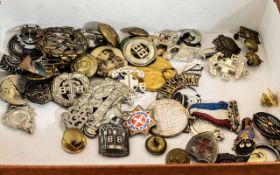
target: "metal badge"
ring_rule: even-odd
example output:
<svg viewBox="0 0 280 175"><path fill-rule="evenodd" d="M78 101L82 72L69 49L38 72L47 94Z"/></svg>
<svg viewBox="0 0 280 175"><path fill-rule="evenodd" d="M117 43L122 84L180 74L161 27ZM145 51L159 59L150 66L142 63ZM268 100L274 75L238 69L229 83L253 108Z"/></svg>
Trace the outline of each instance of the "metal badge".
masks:
<svg viewBox="0 0 280 175"><path fill-rule="evenodd" d="M195 58L200 58L204 59L205 57L205 56L202 52L200 48L188 46L184 44L181 44L178 49L178 52L174 54L174 57L173 55L172 59L182 61L188 62L192 62Z"/></svg>
<svg viewBox="0 0 280 175"><path fill-rule="evenodd" d="M8 50L11 55L17 57L17 58L21 58L27 55L30 55L32 59L36 59L42 56L42 52L38 49L36 47L36 42L38 38L37 38L39 34L38 32L40 28L38 25L37 25L25 24L27 25L20 26L20 31L11 38L8 43Z"/></svg>
<svg viewBox="0 0 280 175"><path fill-rule="evenodd" d="M165 83L165 79L174 77L177 73L176 69L172 67L172 66L169 61L161 57L157 57L155 61L151 64L147 66L143 67L135 67L138 69L144 72L144 80L145 86L147 91L152 91L152 92L157 90Z"/></svg>
<svg viewBox="0 0 280 175"><path fill-rule="evenodd" d="M112 46L117 47L119 43L119 37L117 33L113 27L107 24L100 23L99 25L98 23L98 28L101 33L104 37L108 43L110 43Z"/></svg>
<svg viewBox="0 0 280 175"><path fill-rule="evenodd" d="M89 81L87 77L81 74L77 73L73 73L67 74L69 73L64 73L54 78L52 88L52 96L54 101L60 105L63 106L67 107L68 106L72 106L74 103L83 93L85 91L89 88Z"/></svg>
<svg viewBox="0 0 280 175"><path fill-rule="evenodd" d="M21 59L17 57L7 55L3 54L0 62L0 68L2 68L2 69L7 71L11 73L17 73L19 72L18 67L18 65L21 63Z"/></svg>
<svg viewBox="0 0 280 175"><path fill-rule="evenodd" d="M94 76L97 71L98 66L97 59L92 56L93 55L88 54L78 58L71 63L71 71L73 72L77 72L83 74L87 77L90 78Z"/></svg>
<svg viewBox="0 0 280 175"><path fill-rule="evenodd" d="M239 132L241 127L240 124L240 118L238 110L237 102L235 101L223 102L225 101L219 101L221 102L209 103L201 103L193 104L189 109L191 117L192 116L193 116L205 119L205 120L209 120L214 123L220 126L224 126L230 129L235 132Z"/></svg>
<svg viewBox="0 0 280 175"><path fill-rule="evenodd" d="M247 58L247 65L252 66L250 65L257 66L258 66L263 62L258 55L254 52L250 51L251 52L246 53L245 57Z"/></svg>
<svg viewBox="0 0 280 175"><path fill-rule="evenodd" d="M155 44L157 46L158 50L163 50L162 57L163 57L168 60L172 59L174 56L178 51L180 46L178 44L177 46L178 36L178 32L176 31L169 30L165 30L160 32L158 37L154 37L152 40ZM157 53L160 55L162 54Z"/></svg>
<svg viewBox="0 0 280 175"><path fill-rule="evenodd" d="M91 106L96 109L95 110L91 115L90 113L88 120L83 129L85 134L89 137L94 137L100 125L109 123L112 119L114 117L119 117L125 120L129 120L129 116L126 112L122 112L120 108L122 103L125 102L131 104L130 98L132 93L129 87L124 84L111 79L104 79L106 80L100 82L91 89L91 96L89 100L89 104L91 108Z"/></svg>
<svg viewBox="0 0 280 175"><path fill-rule="evenodd" d="M51 101L52 100L51 89L51 84L50 80L45 80L41 81L28 81L26 85L25 86L25 94L30 101L36 103L41 104L45 104Z"/></svg>
<svg viewBox="0 0 280 175"><path fill-rule="evenodd" d="M170 99L163 99L153 102L148 108L148 110L153 112L153 117L157 123L155 127L150 130L153 134L165 137L172 137L177 135L181 133L185 129L188 124L189 113L188 112L180 103L174 100Z"/></svg>
<svg viewBox="0 0 280 175"><path fill-rule="evenodd" d="M51 56L65 61L68 62L74 59L79 55L83 55L88 47L89 43L87 38L84 35L80 29L75 29L71 27L48 27L50 28L41 29L37 29L40 30L36 32L40 33L40 34L36 43L36 46L44 53Z"/></svg>
<svg viewBox="0 0 280 175"><path fill-rule="evenodd" d="M179 36L177 31L169 30L164 30L160 32L159 35L159 43L157 44L163 44L164 46L164 42L166 44L176 44L178 40Z"/></svg>
<svg viewBox="0 0 280 175"><path fill-rule="evenodd" d="M266 152L261 149L255 149L250 155L247 161L248 162L266 162L268 160L268 156Z"/></svg>
<svg viewBox="0 0 280 175"><path fill-rule="evenodd" d="M242 62L237 55L232 55L231 58L222 58L224 55L220 52L218 52L210 58L209 59L209 64L208 62L209 67L209 71L212 75L217 76L218 72L219 71L220 71L221 77L224 80L230 80L232 73L235 77L235 79L239 79L242 75L245 76L249 75L248 74L248 71L245 70L245 63Z"/></svg>
<svg viewBox="0 0 280 175"><path fill-rule="evenodd" d="M104 77L107 77L111 75L113 71L117 69L122 67L127 66L127 62L122 53L121 50L118 49L113 47L107 46L100 46L93 50L90 54L97 59L98 65L98 67L97 74Z"/></svg>
<svg viewBox="0 0 280 175"><path fill-rule="evenodd" d="M242 126L240 131L239 132L237 137L234 142L234 149L239 157L248 157L255 149L256 144L253 140L254 136L252 120L249 118L244 118L242 121Z"/></svg>
<svg viewBox="0 0 280 175"><path fill-rule="evenodd" d="M102 34L96 29L89 28L87 29L82 30L83 35L86 37L89 43L89 47L94 48L100 45L105 45L106 43L106 41Z"/></svg>
<svg viewBox="0 0 280 175"><path fill-rule="evenodd" d="M233 39L229 37L227 37L223 35L219 35L216 39L213 40L213 45L214 43L217 52L222 52L225 57L231 57L233 55L238 55L241 51L241 50Z"/></svg>
<svg viewBox="0 0 280 175"><path fill-rule="evenodd" d="M99 127L98 137L99 143L99 154L109 157L124 157L129 155L129 138L128 129L119 124L118 125L109 123L110 124L104 124Z"/></svg>
<svg viewBox="0 0 280 175"><path fill-rule="evenodd" d="M109 123L113 117L120 117L125 120L129 120L129 115L121 111L120 106L123 101L129 102L130 93L131 93L130 89L125 85L114 80L110 79L105 79L92 84L91 85L89 90L83 93L83 94L67 111L62 114L62 122L65 127L70 128L76 128L83 129L83 131L87 136L91 138L96 136L96 133L100 125Z"/></svg>
<svg viewBox="0 0 280 175"><path fill-rule="evenodd" d="M154 43L149 41L147 38L141 37L130 38L124 45L123 50L124 57L128 60L127 61L133 65L138 66L145 66L149 64L155 60L157 51L156 47Z"/></svg>
<svg viewBox="0 0 280 175"><path fill-rule="evenodd" d="M268 159L266 155L268 154L266 154L267 152L263 150L266 150L272 152L275 156L275 158L276 156L275 161L279 161L280 159L280 155L279 151L272 146L270 145L264 144L260 144L256 146L255 154L256 153L255 155L254 152L250 155L250 157L253 156L253 160L255 158L260 160L261 161L267 159ZM246 161L249 162L249 161L250 160Z"/></svg>
<svg viewBox="0 0 280 175"><path fill-rule="evenodd" d="M155 155L160 155L164 153L167 147L167 143L165 139L163 138L165 137L157 136L151 136L146 140L145 145L145 146L148 152Z"/></svg>
<svg viewBox="0 0 280 175"><path fill-rule="evenodd" d="M25 78L19 75L12 75L5 77L0 84L0 95L2 99L8 103L15 105L23 105L27 103L27 100L23 98L23 96L25 89L25 85L27 81Z"/></svg>
<svg viewBox="0 0 280 175"><path fill-rule="evenodd" d="M189 71L185 71L180 74L175 75L174 77L166 80L166 81L159 90L157 95L157 99L168 98L172 98L172 95L176 92L184 87L189 86L198 86L199 80L201 76L200 74L192 73L187 72Z"/></svg>
<svg viewBox="0 0 280 175"><path fill-rule="evenodd" d="M194 88L188 87L190 88L187 88L183 90L181 91L183 92L178 91L173 94L171 98L172 99L173 99L181 103L184 107L188 109L191 105L198 103L201 103L201 97L196 91Z"/></svg>
<svg viewBox="0 0 280 175"><path fill-rule="evenodd" d="M250 38L256 41L257 44L260 44L259 34L258 32L248 28L241 26L239 32L238 31L235 35L234 33L234 37L236 40L240 37L246 39Z"/></svg>
<svg viewBox="0 0 280 175"><path fill-rule="evenodd" d="M243 157L249 157L251 153L255 150L256 144L253 140L249 139L243 139L241 140L237 143L236 144L234 148L235 151L238 156Z"/></svg>
<svg viewBox="0 0 280 175"><path fill-rule="evenodd" d="M154 126L156 123L151 116L151 111L145 111L142 107L138 105L132 112L131 116L127 122L126 123L126 124L129 129L130 135L134 135L140 133L147 135L149 134L149 132L150 128Z"/></svg>
<svg viewBox="0 0 280 175"><path fill-rule="evenodd" d="M130 66L126 66L113 71L112 73L112 77L120 82L125 84L135 92L145 93L144 92L146 88L145 85L143 82L144 75L145 76L144 72L135 68ZM141 82L139 81L143 81Z"/></svg>
<svg viewBox="0 0 280 175"><path fill-rule="evenodd" d="M89 116L92 112L92 109L87 108L83 106L75 106L75 105L68 108L67 112L62 113L62 121L63 125L67 128L72 128L83 129L83 127L86 123L88 120Z"/></svg>
<svg viewBox="0 0 280 175"><path fill-rule="evenodd" d="M213 133L213 134L218 141L222 141L225 137L224 138L224 134L220 128L215 124L209 121L201 119L202 118L195 118L192 122L190 126L190 132L194 134L195 135L204 132L208 131Z"/></svg>
<svg viewBox="0 0 280 175"><path fill-rule="evenodd" d="M35 127L35 120L36 114L34 110L34 109L27 105L22 106L18 106L10 105L4 115L2 119L3 124L13 128L17 128L23 130L28 133L31 134L33 134Z"/></svg>
<svg viewBox="0 0 280 175"><path fill-rule="evenodd" d="M276 117L271 114L263 112L259 112L253 115L253 123L255 128L263 135L269 139L274 139L279 140L280 138L280 120Z"/></svg>
<svg viewBox="0 0 280 175"><path fill-rule="evenodd" d="M138 37L148 37L149 35L149 33L144 29L137 27L129 27L121 29L122 32L125 32L133 36Z"/></svg>
<svg viewBox="0 0 280 175"><path fill-rule="evenodd" d="M178 148L177 148L170 150L167 154L165 160L166 164L189 164L190 162L190 157L186 151L182 149Z"/></svg>
<svg viewBox="0 0 280 175"><path fill-rule="evenodd" d="M196 161L201 162L213 163L216 161L218 153L218 145L216 140L212 132L205 132L198 134L191 138L186 147L186 151L196 159Z"/></svg>
<svg viewBox="0 0 280 175"><path fill-rule="evenodd" d="M268 88L267 91L262 94L261 101L261 105L265 107L277 107L278 105L278 97L273 91Z"/></svg>
<svg viewBox="0 0 280 175"><path fill-rule="evenodd" d="M185 45L192 46L201 46L202 35L198 30L190 29L184 29L180 31L180 36L178 40L178 44L184 43Z"/></svg>
<svg viewBox="0 0 280 175"><path fill-rule="evenodd" d="M220 153L220 155L219 153L215 162L216 163L232 163L245 162L244 158L239 157L235 155L227 153Z"/></svg>
<svg viewBox="0 0 280 175"><path fill-rule="evenodd" d="M62 146L64 150L68 153L74 154L79 153L84 149L87 143L86 137L84 135L81 130L74 128L67 128L64 132L62 140Z"/></svg>
<svg viewBox="0 0 280 175"><path fill-rule="evenodd" d="M258 44L255 40L251 38L248 38L244 40L244 44L249 50L253 52L257 52L258 50Z"/></svg>

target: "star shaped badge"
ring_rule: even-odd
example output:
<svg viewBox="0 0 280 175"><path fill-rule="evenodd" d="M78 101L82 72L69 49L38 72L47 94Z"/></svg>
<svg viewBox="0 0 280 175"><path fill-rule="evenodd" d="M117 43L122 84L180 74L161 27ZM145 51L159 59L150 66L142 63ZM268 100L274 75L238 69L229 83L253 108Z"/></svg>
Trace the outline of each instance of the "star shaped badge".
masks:
<svg viewBox="0 0 280 175"><path fill-rule="evenodd" d="M130 135L134 135L140 133L147 135L148 135L150 128L156 124L154 120L151 116L151 111L145 111L139 104L132 112L131 116L127 122L126 123L127 127L129 128L130 134Z"/></svg>

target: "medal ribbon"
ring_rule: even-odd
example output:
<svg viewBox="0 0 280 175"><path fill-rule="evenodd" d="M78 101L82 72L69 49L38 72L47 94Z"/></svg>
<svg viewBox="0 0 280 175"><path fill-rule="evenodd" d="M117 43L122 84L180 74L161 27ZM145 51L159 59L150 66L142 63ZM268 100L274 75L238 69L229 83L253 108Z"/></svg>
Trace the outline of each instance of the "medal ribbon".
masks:
<svg viewBox="0 0 280 175"><path fill-rule="evenodd" d="M222 102L214 103L199 103L191 105L190 109L189 110L191 115L194 116L208 120L216 124L228 127L228 128L232 128L231 123L229 115L228 107L228 103L221 101Z"/></svg>

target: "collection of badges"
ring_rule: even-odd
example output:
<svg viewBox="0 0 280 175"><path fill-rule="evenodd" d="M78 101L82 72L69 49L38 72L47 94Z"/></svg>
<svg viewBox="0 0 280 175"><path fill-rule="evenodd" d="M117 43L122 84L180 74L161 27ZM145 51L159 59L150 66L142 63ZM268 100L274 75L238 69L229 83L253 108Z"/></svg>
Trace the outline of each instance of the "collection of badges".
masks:
<svg viewBox="0 0 280 175"><path fill-rule="evenodd" d="M177 31L167 30L162 31L157 35L151 35L143 29L136 27L130 27L120 30L127 36L121 40L115 30L108 24L99 23L98 28L84 29L75 29L71 27L56 27L42 28L37 25L21 25L8 43L9 55L2 55L0 67L12 74L3 79L0 85L0 97L10 105L2 118L3 124L15 128L21 129L30 134L35 132L36 114L34 109L28 105L29 101L34 103L45 104L52 101L65 108L65 112L61 113L61 123L65 130L61 141L63 149L67 152L72 154L81 152L87 145L87 139L98 137L99 147L99 154L108 157L123 157L129 155L129 139L138 134L150 135L145 142L146 151L154 155L160 155L166 152L168 143L165 138L177 136L183 132L194 134L187 144L185 149L175 148L166 153L166 164L179 164L190 163L191 157L198 162L216 163L227 162L263 162L268 160L266 148L276 154L276 160L280 160L280 119L270 114L261 112L254 114L253 118L244 118L241 123L236 101L226 101L204 103L194 87L198 87L203 67L199 64L189 64L179 74L169 61L174 60L189 63L196 59L200 59L207 62L209 73L214 76L221 75L222 79L228 81L233 75L235 80L248 75L245 64L238 55L241 51L234 39L245 38L243 43L249 51L245 55L248 66L258 66L263 62L256 53L260 43L257 32L241 26L239 32L233 38L222 35L213 40L213 48L201 49L202 34L198 31L193 29L185 29ZM219 153L218 142L226 138L220 127L225 127L237 134L233 147L237 155L226 153ZM156 101L152 102L147 109L132 103L147 91L156 93ZM269 89L262 95L261 104L268 107L278 106L278 97ZM269 140L270 145L259 144L254 141L254 127ZM130 111L123 110L124 105L134 106L134 110Z"/></svg>

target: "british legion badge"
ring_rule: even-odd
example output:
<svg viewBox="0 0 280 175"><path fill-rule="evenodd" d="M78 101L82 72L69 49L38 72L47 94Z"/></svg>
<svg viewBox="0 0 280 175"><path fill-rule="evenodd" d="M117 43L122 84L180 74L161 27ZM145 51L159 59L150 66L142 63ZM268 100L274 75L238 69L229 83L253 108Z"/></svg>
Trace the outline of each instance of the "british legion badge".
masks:
<svg viewBox="0 0 280 175"><path fill-rule="evenodd" d="M151 111L145 111L142 107L138 105L132 112L132 114L130 118L126 123L129 129L130 133L130 135L134 135L140 133L144 133L142 134L148 135L149 131L150 128L155 125L155 121L151 118Z"/></svg>

